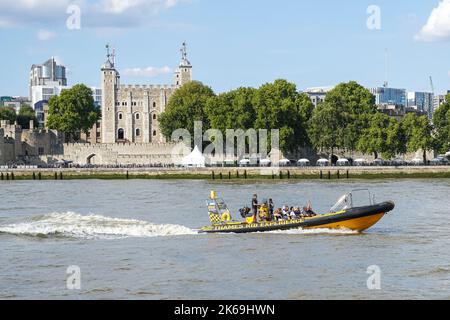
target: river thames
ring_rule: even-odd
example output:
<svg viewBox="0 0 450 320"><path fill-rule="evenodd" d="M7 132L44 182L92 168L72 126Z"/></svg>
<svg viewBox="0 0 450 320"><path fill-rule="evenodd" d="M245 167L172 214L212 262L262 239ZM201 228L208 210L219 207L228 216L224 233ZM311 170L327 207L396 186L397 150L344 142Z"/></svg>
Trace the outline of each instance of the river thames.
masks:
<svg viewBox="0 0 450 320"><path fill-rule="evenodd" d="M383 180L310 181L221 182L188 180L82 180L60 181L4 181L0 183L2 199L0 205L0 298L9 299L310 299L450 299L450 179L387 179ZM373 227L361 235L347 231L303 230L249 234L198 234L196 229L209 223L204 202L213 188L229 205L237 219L237 209L250 203L251 194L257 193L260 199L272 197L277 205L303 206L310 199L316 212L326 213L343 193L360 188L370 188L378 201L393 200L397 207ZM67 286L68 266L79 268L80 289ZM380 289L369 289L367 281L374 266L380 269Z"/></svg>

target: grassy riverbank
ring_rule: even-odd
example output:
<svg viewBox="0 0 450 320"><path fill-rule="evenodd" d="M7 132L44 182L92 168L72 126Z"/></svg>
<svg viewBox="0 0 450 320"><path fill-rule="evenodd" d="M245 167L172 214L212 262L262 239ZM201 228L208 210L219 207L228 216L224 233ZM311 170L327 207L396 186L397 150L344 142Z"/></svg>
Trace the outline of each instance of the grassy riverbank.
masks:
<svg viewBox="0 0 450 320"><path fill-rule="evenodd" d="M182 179L208 180L215 181L238 180L309 180L313 179L330 180L363 179L382 179L425 178L450 178L450 167L365 167L339 168L333 167L331 168L283 168L279 170L266 169L262 172L260 168L214 168L192 169L162 168L140 169L50 169L4 170L0 172L1 181L24 180L63 180L86 179L120 180L127 179L169 179L173 180Z"/></svg>

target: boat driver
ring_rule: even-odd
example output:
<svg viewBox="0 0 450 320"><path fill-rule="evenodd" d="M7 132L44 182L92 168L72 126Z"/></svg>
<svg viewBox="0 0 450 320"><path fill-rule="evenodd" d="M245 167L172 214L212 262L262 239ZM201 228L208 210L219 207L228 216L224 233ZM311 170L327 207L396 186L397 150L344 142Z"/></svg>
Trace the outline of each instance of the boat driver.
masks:
<svg viewBox="0 0 450 320"><path fill-rule="evenodd" d="M252 205L253 219L253 223L256 223L257 221L258 207L258 203L257 196L255 193L252 198Z"/></svg>

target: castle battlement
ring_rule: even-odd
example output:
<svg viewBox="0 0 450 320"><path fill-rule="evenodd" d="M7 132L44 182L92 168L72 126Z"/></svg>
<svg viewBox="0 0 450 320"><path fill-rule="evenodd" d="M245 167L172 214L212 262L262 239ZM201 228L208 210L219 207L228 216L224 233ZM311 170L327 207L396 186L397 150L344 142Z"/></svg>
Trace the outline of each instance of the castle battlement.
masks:
<svg viewBox="0 0 450 320"><path fill-rule="evenodd" d="M166 84L146 85L141 85L135 84L133 85L120 85L119 89L122 90L128 91L145 90L161 90L176 89L180 87L174 84L170 85Z"/></svg>

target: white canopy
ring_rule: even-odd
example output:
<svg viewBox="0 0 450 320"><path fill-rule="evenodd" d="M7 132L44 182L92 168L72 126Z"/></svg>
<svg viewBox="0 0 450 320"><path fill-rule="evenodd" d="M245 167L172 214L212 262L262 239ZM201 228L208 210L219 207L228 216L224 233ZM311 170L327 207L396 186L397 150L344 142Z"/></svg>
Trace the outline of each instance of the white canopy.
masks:
<svg viewBox="0 0 450 320"><path fill-rule="evenodd" d="M362 158L354 160L354 162L362 163L367 162L367 160Z"/></svg>
<svg viewBox="0 0 450 320"><path fill-rule="evenodd" d="M269 159L261 159L260 162L261 165L267 165L271 164L271 160Z"/></svg>
<svg viewBox="0 0 450 320"><path fill-rule="evenodd" d="M250 160L248 159L243 159L239 161L239 164L242 165L246 165L250 164Z"/></svg>
<svg viewBox="0 0 450 320"><path fill-rule="evenodd" d="M290 160L284 158L280 160L279 159L279 164L290 164Z"/></svg>
<svg viewBox="0 0 450 320"><path fill-rule="evenodd" d="M450 157L450 151L446 153L445 156L446 157Z"/></svg>
<svg viewBox="0 0 450 320"><path fill-rule="evenodd" d="M182 165L186 167L205 167L205 158L198 148L199 147L195 146L194 150L182 160Z"/></svg>
<svg viewBox="0 0 450 320"><path fill-rule="evenodd" d="M321 163L327 163L330 161L324 158L322 158L320 159L316 162Z"/></svg>
<svg viewBox="0 0 450 320"><path fill-rule="evenodd" d="M309 160L304 158L305 159L302 159L298 160L298 163L310 163L310 161Z"/></svg>
<svg viewBox="0 0 450 320"><path fill-rule="evenodd" d="M411 160L413 161L412 162L416 164L423 164L424 162L422 158L415 158Z"/></svg>
<svg viewBox="0 0 450 320"><path fill-rule="evenodd" d="M341 158L337 160L337 162L342 163L348 163L349 162L348 159L344 158Z"/></svg>

